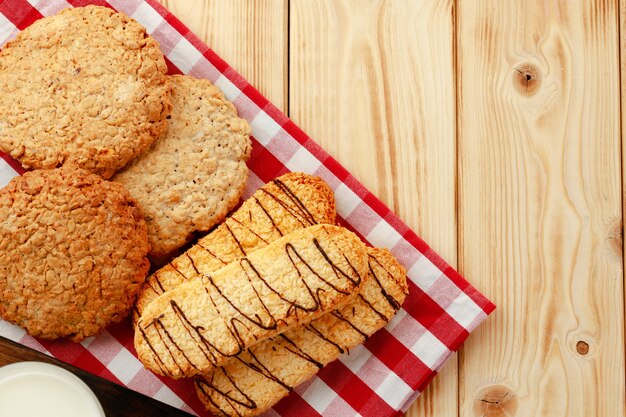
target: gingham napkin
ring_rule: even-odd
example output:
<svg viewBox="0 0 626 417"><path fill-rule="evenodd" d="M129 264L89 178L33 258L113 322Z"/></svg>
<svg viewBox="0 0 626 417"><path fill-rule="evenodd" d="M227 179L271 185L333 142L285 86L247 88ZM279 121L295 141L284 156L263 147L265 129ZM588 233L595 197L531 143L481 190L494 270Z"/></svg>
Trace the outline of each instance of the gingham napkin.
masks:
<svg viewBox="0 0 626 417"><path fill-rule="evenodd" d="M240 115L249 121L253 131L253 151L249 166L251 173L244 197L266 182L288 171L299 171L322 176L335 191L338 213L344 223L372 245L390 249L408 271L410 293L402 308L389 324L366 341L323 369L313 378L295 389L290 396L278 403L267 415L294 416L363 416L382 417L396 415L407 409L450 356L495 307L431 249L383 204L291 121L163 7L152 0L69 1L61 0L0 0L0 46L38 18L56 13L63 8L91 4L106 5L137 19L160 44L171 72L211 79L236 106ZM132 329L128 321L110 327L98 337L78 343L37 341L16 326L0 321L0 334L110 380L194 414L207 415L195 394L191 381L162 378L143 368L133 347ZM22 171L18 163L0 152L0 187Z"/></svg>

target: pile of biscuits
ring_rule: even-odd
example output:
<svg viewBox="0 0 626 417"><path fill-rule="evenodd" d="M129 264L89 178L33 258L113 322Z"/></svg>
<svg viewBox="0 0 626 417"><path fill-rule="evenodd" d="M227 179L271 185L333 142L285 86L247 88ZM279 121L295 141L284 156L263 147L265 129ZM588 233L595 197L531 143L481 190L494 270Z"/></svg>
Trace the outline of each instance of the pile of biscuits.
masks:
<svg viewBox="0 0 626 417"><path fill-rule="evenodd" d="M386 324L400 307L408 292L405 270L387 250L368 247L353 233L335 224L335 202L332 190L319 178L300 173L289 173L277 178L260 188L221 224L181 255L148 277L138 295L134 310L136 351L143 364L156 373L173 378L194 377L197 394L204 405L215 415L234 416L252 416L262 413L324 366L363 341Z"/></svg>
<svg viewBox="0 0 626 417"><path fill-rule="evenodd" d="M157 44L136 21L107 8L91 6L67 10L31 25L0 52L0 149L20 161L29 171L0 190L0 317L24 327L30 334L46 339L67 338L77 341L97 334L110 323L122 320L132 309L136 352L144 365L156 373L173 378L194 378L197 394L207 409L220 416L254 416L266 410L318 370L383 327L397 311L407 295L406 271L387 250L368 247L352 232L336 224L334 192L320 178L300 173L288 173L264 185L229 215L239 201L248 175L246 164L251 152L250 128L217 88L207 81L184 76L166 76L166 64ZM213 229L184 252L180 250L196 232ZM148 276L150 264L162 266Z"/></svg>
<svg viewBox="0 0 626 417"><path fill-rule="evenodd" d="M223 220L239 201L249 173L246 164L251 152L250 127L211 82L186 76L169 76L159 45L139 23L106 7L89 6L69 9L34 23L0 50L0 148L32 171L12 180L0 193L0 317L24 327L31 335L48 339L67 337L75 341L98 334L106 325L126 317L152 263L162 263L199 231L206 231Z"/></svg>

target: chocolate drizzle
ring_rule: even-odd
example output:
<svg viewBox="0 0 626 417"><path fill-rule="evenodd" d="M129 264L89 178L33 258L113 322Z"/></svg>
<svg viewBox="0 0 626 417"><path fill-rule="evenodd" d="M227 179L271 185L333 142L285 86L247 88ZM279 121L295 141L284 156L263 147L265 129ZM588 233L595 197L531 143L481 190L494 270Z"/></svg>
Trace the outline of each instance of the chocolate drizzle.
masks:
<svg viewBox="0 0 626 417"><path fill-rule="evenodd" d="M167 373L166 372L166 368L160 357L156 351L153 345L149 341L145 332L141 326L137 326L138 331L139 330L147 344L149 348L153 353L154 362L163 374Z"/></svg>
<svg viewBox="0 0 626 417"><path fill-rule="evenodd" d="M243 258L240 262L241 267L245 272L249 283L255 294L257 299L268 317L268 323L263 322L263 321L257 312L253 318L245 313L233 302L226 296L223 293L219 287L210 276L205 277L208 281L212 288L214 288L223 299L242 316L255 325L265 330L275 330L277 327L277 322L265 304L262 298L253 284L250 276L244 265L248 265L249 267L259 279L269 287L261 275L247 258ZM231 319L232 328L236 328L235 319ZM240 343L242 348L244 347L240 337L236 337Z"/></svg>
<svg viewBox="0 0 626 417"><path fill-rule="evenodd" d="M327 262L332 267L335 274L338 278L340 274L349 280L355 285L359 285L361 280L360 274L356 270L347 257L344 254L343 256L345 260L348 264L356 277L354 280L348 275L342 271L332 262L327 254L321 246L316 238L314 238L313 241L314 244L318 250L320 252Z"/></svg>
<svg viewBox="0 0 626 417"><path fill-rule="evenodd" d="M291 217L299 221L301 225L305 227L317 224L317 222L306 206L290 188L280 180L276 179L273 182L286 197L286 200L264 188L257 190L265 194L277 202L287 213ZM264 238L250 227L245 225L239 220L235 216L231 216L223 225L227 230L242 254L247 255L245 248L228 223L230 221L237 224L244 230L254 235L266 244L269 244L268 240ZM279 228L274 218L264 206L258 197L253 196L255 203L264 213L272 225L272 228L277 231L281 237L284 235L283 231ZM219 260L224 264L228 264L206 247L198 243L198 245L208 252L215 258ZM248 210L249 220L253 224L252 210Z"/></svg>
<svg viewBox="0 0 626 417"><path fill-rule="evenodd" d="M280 229L276 223L274 219L263 205L259 199L255 196L254 198L257 205L259 206L271 223L273 228L274 229L278 232L281 237L285 235L283 233ZM250 221L252 221L252 215L250 210Z"/></svg>
<svg viewBox="0 0 626 417"><path fill-rule="evenodd" d="M205 329L193 323L175 299L169 300L171 311L185 330L188 337L211 365L218 366L225 358L236 356L246 348L250 342L268 331L273 331L297 321L300 312L313 313L325 309L321 296L332 289L336 294L335 299L340 294L348 296L361 281L358 272L345 256L346 270L334 263L317 238L313 237L312 241L319 254L316 258L328 265L337 279L333 280L321 275L291 242L284 243L284 250L296 275L292 278L307 291L308 297L292 299L274 287L264 276L257 266L247 257L240 259L239 265L245 276L248 290L253 294L252 299L260 305L254 314L247 313L245 308L232 300L220 287L219 283L210 275L202 275L201 282L217 315L225 320L226 328L234 342L233 349L221 350L204 336ZM142 336L149 345L148 335L143 330L153 324L175 367L173 374L185 375L185 362L192 368L198 371L207 367L193 362L169 333L159 316L141 330ZM277 317L270 310L262 293L267 293L267 289L287 305L282 317ZM223 301L238 313L231 317L218 309L218 305L224 305ZM309 281L314 275L319 282L314 291ZM164 358L157 358L164 365ZM267 288L264 292L259 291L262 287ZM156 356L156 350L151 346L152 351ZM296 316L292 321L288 318L292 316Z"/></svg>
<svg viewBox="0 0 626 417"><path fill-rule="evenodd" d="M374 256L370 254L368 257L368 265L370 274L375 280L382 294L395 312L401 307L401 303L390 295L385 289L382 284L378 276L374 271L372 267L372 262L375 262L381 269L385 271L393 282L395 281L393 274L384 267L378 259Z"/></svg>
<svg viewBox="0 0 626 417"><path fill-rule="evenodd" d="M381 320L387 321L390 318L375 308L370 301L367 300L362 294L358 294L358 296L362 302L366 304ZM354 311L353 314L354 316Z"/></svg>
<svg viewBox="0 0 626 417"><path fill-rule="evenodd" d="M332 284L313 269L311 265L305 261L303 257L299 254L295 248L290 242L285 245L286 252L293 266L298 272L299 276L301 277L300 271L296 263L296 258L300 260L305 265L307 269L319 279L337 292L346 295L350 294L350 290L343 290ZM341 275L354 285L358 285L360 281L360 277L357 273L357 279L354 280L334 264L323 249L319 244L315 237L313 241L316 247L333 270L338 279ZM310 295L315 299L317 304L314 309L316 310L321 304L320 293L319 289L314 296L306 281L302 280ZM313 310L304 310L307 311L315 311ZM271 290L278 294L275 290Z"/></svg>
<svg viewBox="0 0 626 417"><path fill-rule="evenodd" d="M231 415L215 401L214 397L220 397L226 401L237 416L244 415L233 404L233 403L247 409L253 409L257 408L256 402L238 386L233 379L228 373L224 367L220 367L211 374L211 380L206 379L206 377L197 377L195 380L196 387L203 393L205 398L217 409L222 413L226 415ZM287 391L292 391L294 387L291 386L270 371L256 355L251 349L247 351L246 359L241 354L234 358L243 365L256 372L267 380L273 381ZM278 335L284 342L282 345L283 348L321 369L324 365L305 352L293 341L283 334ZM218 388L213 382L215 376L219 371L227 378L234 389L223 390ZM245 401L235 398L234 394L236 391ZM275 346L272 350L276 351Z"/></svg>
<svg viewBox="0 0 626 417"><path fill-rule="evenodd" d="M196 266L194 261L189 252L185 252L185 254L188 259L196 274L200 275L200 272Z"/></svg>
<svg viewBox="0 0 626 417"><path fill-rule="evenodd" d="M369 337L370 336L368 334L362 331L353 323L348 319L343 316L338 310L334 310L331 314L335 317L341 321L345 322L347 324L354 330L362 336L363 336L366 341Z"/></svg>
<svg viewBox="0 0 626 417"><path fill-rule="evenodd" d="M235 353L223 352L207 339L203 335L201 332L204 328L200 326L194 326L180 307L175 300L170 300L171 307L177 317L201 351L207 360L215 366L217 362L217 358L216 354L223 356L233 356L240 353L242 350L241 346ZM185 358L194 369L199 369L184 355ZM239 342L240 336L232 334ZM172 340L170 342L177 346L176 341Z"/></svg>
<svg viewBox="0 0 626 417"><path fill-rule="evenodd" d="M241 228L245 229L267 245L268 244L270 243L256 232L250 228L246 227L245 225L235 218L233 216L229 219L238 224Z"/></svg>
<svg viewBox="0 0 626 417"><path fill-rule="evenodd" d="M308 361L320 369L325 365L316 360L311 356L303 351L299 346L284 334L278 335L291 346L287 346L286 349L300 357Z"/></svg>
<svg viewBox="0 0 626 417"><path fill-rule="evenodd" d="M272 181L287 198L291 204L264 188L260 188L259 190L269 196L274 200L297 221L304 227L311 226L318 223L314 217L307 208L306 206L290 188L278 179ZM268 212L264 209L266 213ZM272 221L274 225L276 224Z"/></svg>
<svg viewBox="0 0 626 417"><path fill-rule="evenodd" d="M161 294L165 291L159 279L159 275L160 274L156 273L153 280L149 280L151 279L145 281L148 286L157 294ZM154 287L153 282L151 281L156 281L157 286L158 284L158 289Z"/></svg>
<svg viewBox="0 0 626 417"><path fill-rule="evenodd" d="M176 358L168 344L163 338L164 333L169 341L173 343L174 347L184 355L187 360L188 360L185 354L174 341L167 329L162 325L161 320L162 316L160 316L144 327L148 328L153 325L156 330L163 345L166 346L169 355L176 366L182 372L182 368L176 360ZM158 354L155 356L155 361L158 365L160 370L164 371L165 364ZM154 348L150 343L146 338L146 340L149 346L153 353L157 353ZM145 339L146 334L144 330L139 325L142 335Z"/></svg>
<svg viewBox="0 0 626 417"><path fill-rule="evenodd" d="M277 178L273 180L274 184L278 186L281 191L295 204L302 215L306 218L310 225L314 225L318 223L306 206L300 199L284 182Z"/></svg>
<svg viewBox="0 0 626 417"><path fill-rule="evenodd" d="M290 391L294 388L285 383L279 378L276 376L260 361L258 359L251 349L247 351L248 355L253 359L249 362L244 360L238 356L234 359L236 359L249 368L259 373L269 380L273 381L283 387L286 391Z"/></svg>
<svg viewBox="0 0 626 417"><path fill-rule="evenodd" d="M325 335L312 324L314 323L309 323L308 325L304 326L305 329L311 332L326 342L332 345L337 349L340 354L344 354L344 349L338 344L329 338Z"/></svg>
<svg viewBox="0 0 626 417"><path fill-rule="evenodd" d="M269 190L267 185L261 188L251 197L265 215L272 225L272 229L276 230L279 236L284 236L285 232L280 229L275 219L264 205L259 197L262 195L268 196L271 200L276 201L282 209L281 216L292 218L299 222L302 227L314 225L318 223L304 203L290 187L278 178L270 183L278 189L274 192ZM271 243L268 239L263 237L250 226L246 226L234 216L232 216L223 223L223 225L229 233L243 256L247 254L240 240L229 225L229 222L237 223L241 228L243 233L247 232L253 234L265 244ZM151 276L146 281L146 285L157 295L163 294L166 290L160 281L159 271ZM195 244L206 251L223 265L228 264L231 260L225 260L220 257L209 248L203 245L200 240ZM201 274L194 261L188 251L186 254L189 259L194 270L197 274ZM190 278L181 273L176 267L174 262L170 262L169 265L180 274L185 281ZM252 224L256 223L251 208L248 212L249 222ZM155 286L153 281L157 281Z"/></svg>
<svg viewBox="0 0 626 417"><path fill-rule="evenodd" d="M353 302L352 308L348 309L350 318L344 316L339 309L330 313L336 319L349 325L351 329L362 337L367 339L373 331L366 332L359 329L351 320L365 317L364 313L358 314L357 306L368 309L380 319L377 329L389 320L388 316L377 310L374 306L381 299L369 300L360 293L358 302ZM315 358L306 353L296 342L287 336L288 332L279 335L283 342L282 343L275 338L269 339L262 343L270 343L273 353L280 349L285 349L312 364L319 369L334 358ZM292 390L289 384L270 372L267 365L263 363L259 357L251 351L256 349L253 348L236 357L240 363L257 372L266 379L276 382L286 389ZM373 280L368 282L375 283L379 290L377 294L386 300L394 311L400 308L400 302L391 296L384 288L379 277L376 273L373 264L377 266L388 274L388 281L395 282L394 275L388 270L383 265L375 256L369 254L369 274ZM233 415L221 408L213 398L222 397L232 406L232 394L218 390L213 383L199 377L196 382L204 385L200 389L215 408L228 415ZM314 321L302 327L320 339L336 348L339 354L343 354L350 346L342 347L331 339L329 335L315 326ZM255 409L256 405L252 406L254 400L233 383L231 378L231 382L240 395L247 399L247 403L238 402L236 403L248 409ZM237 408L233 407L234 412L242 416ZM225 369L220 369L228 376Z"/></svg>
<svg viewBox="0 0 626 417"><path fill-rule="evenodd" d="M219 372L222 372L234 388L246 401L243 401L236 398L230 393L234 390L229 390L225 392L216 387L213 382L201 377L195 379L195 385L200 390L216 409L220 410L225 415L229 415L229 413L218 405L213 398L212 393L216 393L227 401L237 416L243 416L233 404L234 403L248 409L254 409L258 407L254 400L250 397L238 387L232 378L223 367L219 367Z"/></svg>
<svg viewBox="0 0 626 417"><path fill-rule="evenodd" d="M226 264L228 263L218 256L208 248L204 246L199 242L197 242L196 245L203 249L208 253L215 259L216 259L222 263L224 265L228 265Z"/></svg>
<svg viewBox="0 0 626 417"><path fill-rule="evenodd" d="M230 227L226 221L225 223L223 223L224 226L228 231L237 245L241 252L244 256L247 255L247 254L241 243Z"/></svg>

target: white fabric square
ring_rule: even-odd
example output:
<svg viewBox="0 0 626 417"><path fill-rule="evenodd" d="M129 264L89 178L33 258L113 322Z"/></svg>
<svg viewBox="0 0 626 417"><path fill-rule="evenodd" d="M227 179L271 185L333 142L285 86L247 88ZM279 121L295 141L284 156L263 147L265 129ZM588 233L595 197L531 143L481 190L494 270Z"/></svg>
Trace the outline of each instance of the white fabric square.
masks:
<svg viewBox="0 0 626 417"><path fill-rule="evenodd" d="M391 225L384 220L381 220L368 234L366 238L371 244L377 247L390 249L394 247L396 244L402 237Z"/></svg>
<svg viewBox="0 0 626 417"><path fill-rule="evenodd" d="M252 135L264 146L268 144L272 138L274 138L279 131L281 130L281 126L266 113L261 110L253 119L250 123L252 130Z"/></svg>
<svg viewBox="0 0 626 417"><path fill-rule="evenodd" d="M221 74L214 83L223 93L227 100L234 102L238 98L242 91L232 83L228 78Z"/></svg>
<svg viewBox="0 0 626 417"><path fill-rule="evenodd" d="M408 313L402 308L400 308L387 324L385 327L386 331L387 330L391 333L402 320L406 317Z"/></svg>
<svg viewBox="0 0 626 417"><path fill-rule="evenodd" d="M302 398L314 408L318 413L322 414L326 409L338 395L325 383L320 378L316 378L302 395Z"/></svg>
<svg viewBox="0 0 626 417"><path fill-rule="evenodd" d="M392 407L397 410L404 404L406 400L413 392L413 391L399 376L392 372L390 372L387 376L375 390L376 393L382 398Z"/></svg>
<svg viewBox="0 0 626 417"><path fill-rule="evenodd" d="M410 349L423 363L431 369L434 370L441 364L442 358L450 352L447 347L429 331L426 331L416 342Z"/></svg>
<svg viewBox="0 0 626 417"><path fill-rule="evenodd" d="M202 57L202 55L186 38L182 38L167 55L171 62L185 74L189 72L197 63Z"/></svg>
<svg viewBox="0 0 626 417"><path fill-rule="evenodd" d="M145 27L148 33L150 34L163 22L163 18L155 9L151 7L148 3L145 2L140 4L140 5L131 17L136 20Z"/></svg>
<svg viewBox="0 0 626 417"><path fill-rule="evenodd" d="M118 353L109 363L107 367L119 380L125 384L128 384L143 367L141 363L126 349L122 347Z"/></svg>
<svg viewBox="0 0 626 417"><path fill-rule="evenodd" d="M362 367L372 356L371 352L369 351L361 345L357 345L348 352L340 356L340 361L349 369L356 374Z"/></svg>
<svg viewBox="0 0 626 417"><path fill-rule="evenodd" d="M18 173L9 165L5 161L0 159L0 188L2 188L8 184L12 178L18 176Z"/></svg>
<svg viewBox="0 0 626 417"><path fill-rule="evenodd" d="M350 188L343 183L341 183L335 191L337 213L344 219L350 216L350 215L362 201Z"/></svg>
<svg viewBox="0 0 626 417"><path fill-rule="evenodd" d="M412 395L407 398L405 402L400 409L401 412L405 413L408 409L413 403L421 394L421 392L416 390L416 391L412 393Z"/></svg>
<svg viewBox="0 0 626 417"><path fill-rule="evenodd" d="M153 396L153 398L177 408L181 407L185 404L167 385L163 385L161 389Z"/></svg>
<svg viewBox="0 0 626 417"><path fill-rule="evenodd" d="M9 40L17 29L15 25L10 21L2 14L0 14L0 45L2 45Z"/></svg>
<svg viewBox="0 0 626 417"><path fill-rule="evenodd" d="M95 338L96 337L92 336L84 339L79 343L84 347L89 350L89 346L94 342Z"/></svg>
<svg viewBox="0 0 626 417"><path fill-rule="evenodd" d="M337 396L333 402L327 407L322 417L334 417L338 416L343 417L364 417L354 409L351 405L347 403L345 399L339 396Z"/></svg>
<svg viewBox="0 0 626 417"><path fill-rule="evenodd" d="M481 308L463 292L458 297L454 299L445 311L458 322L462 326L467 329L469 329L470 324L475 321L480 314L484 314Z"/></svg>
<svg viewBox="0 0 626 417"><path fill-rule="evenodd" d="M407 275L422 291L427 292L433 284L443 273L425 256L421 256L409 270L408 269Z"/></svg>
<svg viewBox="0 0 626 417"><path fill-rule="evenodd" d="M57 0L52 2L48 1L36 0L28 0L30 4L34 7L44 16L50 16L56 14L62 10L66 8L72 7L67 1L63 0Z"/></svg>
<svg viewBox="0 0 626 417"><path fill-rule="evenodd" d="M314 174L316 170L320 167L321 163L318 159L309 152L306 148L303 147L297 150L294 155L284 164L289 170L294 171L298 171L307 173Z"/></svg>
<svg viewBox="0 0 626 417"><path fill-rule="evenodd" d="M0 320L0 334L5 337L16 342L18 342L26 335L26 331L22 328L6 321Z"/></svg>

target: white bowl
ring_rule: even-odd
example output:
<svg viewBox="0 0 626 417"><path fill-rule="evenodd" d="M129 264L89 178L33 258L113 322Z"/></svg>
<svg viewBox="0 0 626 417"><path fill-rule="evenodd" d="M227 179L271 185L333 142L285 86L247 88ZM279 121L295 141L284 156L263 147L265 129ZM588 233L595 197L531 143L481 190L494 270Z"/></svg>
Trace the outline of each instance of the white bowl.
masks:
<svg viewBox="0 0 626 417"><path fill-rule="evenodd" d="M0 367L0 416L43 417L105 417L104 412L96 396L82 380L63 368L43 362L20 362Z"/></svg>

